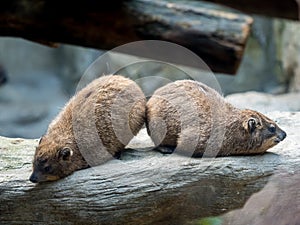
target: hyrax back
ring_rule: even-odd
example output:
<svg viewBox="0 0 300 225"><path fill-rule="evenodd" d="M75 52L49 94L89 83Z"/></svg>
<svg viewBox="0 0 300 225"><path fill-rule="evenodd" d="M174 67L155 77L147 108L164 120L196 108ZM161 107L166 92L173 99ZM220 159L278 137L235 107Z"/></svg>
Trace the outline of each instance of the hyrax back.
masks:
<svg viewBox="0 0 300 225"><path fill-rule="evenodd" d="M237 155L256 154L263 153L268 149L274 146L286 137L286 133L277 126L275 122L258 112L251 110L241 110L234 107L228 103L214 90L199 82L188 80L181 80L166 85L156 90L147 103L147 108L146 112L147 118L146 123L148 132L156 146L159 146L161 150L167 148L175 149L180 153L192 156L201 156L204 154L207 156L218 156Z"/></svg>
<svg viewBox="0 0 300 225"><path fill-rule="evenodd" d="M118 75L110 75L100 77L92 82L76 94L66 105L56 118L51 122L46 133L41 139L39 144L36 150L33 162L33 172L30 178L31 182L40 182L60 179L70 174L76 170L100 164L108 160L113 156L117 156L142 127L145 120L145 114L146 100L142 91L136 83L131 80Z"/></svg>

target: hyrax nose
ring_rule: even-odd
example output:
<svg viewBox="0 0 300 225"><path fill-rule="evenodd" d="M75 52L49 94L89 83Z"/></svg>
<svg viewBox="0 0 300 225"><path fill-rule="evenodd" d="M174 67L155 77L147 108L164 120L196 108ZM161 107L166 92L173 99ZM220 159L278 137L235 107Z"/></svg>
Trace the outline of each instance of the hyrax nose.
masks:
<svg viewBox="0 0 300 225"><path fill-rule="evenodd" d="M278 139L279 137L280 141L283 141L286 137L287 136L286 132L282 131L281 131L278 136Z"/></svg>
<svg viewBox="0 0 300 225"><path fill-rule="evenodd" d="M34 174L36 173L32 173L29 179L31 182L36 183L38 182L38 179L36 175Z"/></svg>

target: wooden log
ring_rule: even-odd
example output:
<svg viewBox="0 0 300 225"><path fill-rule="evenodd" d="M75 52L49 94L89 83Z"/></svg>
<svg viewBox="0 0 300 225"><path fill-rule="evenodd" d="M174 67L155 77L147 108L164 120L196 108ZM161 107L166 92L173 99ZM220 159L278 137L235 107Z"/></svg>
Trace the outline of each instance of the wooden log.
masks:
<svg viewBox="0 0 300 225"><path fill-rule="evenodd" d="M117 0L101 2L92 0L75 2L63 1L62 2L42 0L28 1L6 0L0 2L0 35L21 37L51 46L56 42L66 43L104 49L110 49L129 42L147 39L155 39L173 42L188 48L202 58L213 71L231 74L235 73L240 63L252 21L251 17L240 14L220 11L207 7L207 4L198 2L192 6L188 6L185 1L136 0L126 1ZM195 66L187 60L186 66ZM136 54L143 56L143 51Z"/></svg>
<svg viewBox="0 0 300 225"><path fill-rule="evenodd" d="M299 11L298 0L288 0L286 1L276 0L269 2L270 1L250 0L238 0L240 1L232 0L203 0L206 1L211 2L228 6L246 13L255 14L259 14L265 16L276 17L288 19L297 20L299 19Z"/></svg>
<svg viewBox="0 0 300 225"><path fill-rule="evenodd" d="M217 215L242 206L252 193L256 192L264 186L270 175L276 173L277 169L283 168L288 171L292 171L299 166L300 158L299 143L300 113L275 113L268 116L277 120L279 124L288 133L287 140L275 147L268 153L263 155L247 157L229 157L209 159L194 159L178 156L174 154L166 156L154 151L147 151L144 146L150 146L147 135L142 135L131 143L130 147L137 151L130 150L122 156L122 160L115 160L94 168L79 171L68 177L56 182L35 185L27 181L31 171L31 162L37 140L31 140L0 138L0 224L127 224L185 224L189 221L201 217Z"/></svg>

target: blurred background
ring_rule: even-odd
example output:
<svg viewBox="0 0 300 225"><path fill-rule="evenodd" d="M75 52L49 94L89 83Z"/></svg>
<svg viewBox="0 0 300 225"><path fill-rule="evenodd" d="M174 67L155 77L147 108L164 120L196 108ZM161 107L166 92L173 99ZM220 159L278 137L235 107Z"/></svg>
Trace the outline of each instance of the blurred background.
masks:
<svg viewBox="0 0 300 225"><path fill-rule="evenodd" d="M74 94L78 82L90 64L105 51L68 45L60 45L56 49L18 38L0 37L0 135L10 137L39 138L46 130L48 125L70 97ZM227 97L229 101L243 105L244 103L251 108L257 108L261 111L275 110L290 111L300 110L299 98L300 84L300 25L292 21L255 16L250 37L247 42L245 53L237 74L235 76L222 74L215 74L221 86L223 94ZM153 73L168 77L168 73L162 68L155 68Z"/></svg>

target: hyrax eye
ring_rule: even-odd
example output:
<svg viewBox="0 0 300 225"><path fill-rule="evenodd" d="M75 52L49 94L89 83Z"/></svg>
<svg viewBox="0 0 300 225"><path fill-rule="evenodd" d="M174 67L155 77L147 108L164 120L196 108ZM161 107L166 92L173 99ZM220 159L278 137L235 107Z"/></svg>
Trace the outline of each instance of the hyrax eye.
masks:
<svg viewBox="0 0 300 225"><path fill-rule="evenodd" d="M72 155L73 155L73 151L72 149L68 147L65 147L59 151L59 157L63 159L64 161L69 160Z"/></svg>
<svg viewBox="0 0 300 225"><path fill-rule="evenodd" d="M38 161L40 165L44 165L48 160L47 158L38 158L38 160L36 161Z"/></svg>
<svg viewBox="0 0 300 225"><path fill-rule="evenodd" d="M268 129L271 133L275 133L276 132L276 128L275 125L271 124L268 128Z"/></svg>
<svg viewBox="0 0 300 225"><path fill-rule="evenodd" d="M44 169L45 174L46 173L49 173L51 170L52 169L51 166L46 166Z"/></svg>
<svg viewBox="0 0 300 225"><path fill-rule="evenodd" d="M250 132L250 133L254 132L254 131L256 128L257 124L255 119L254 118L250 118L248 121L248 128Z"/></svg>

